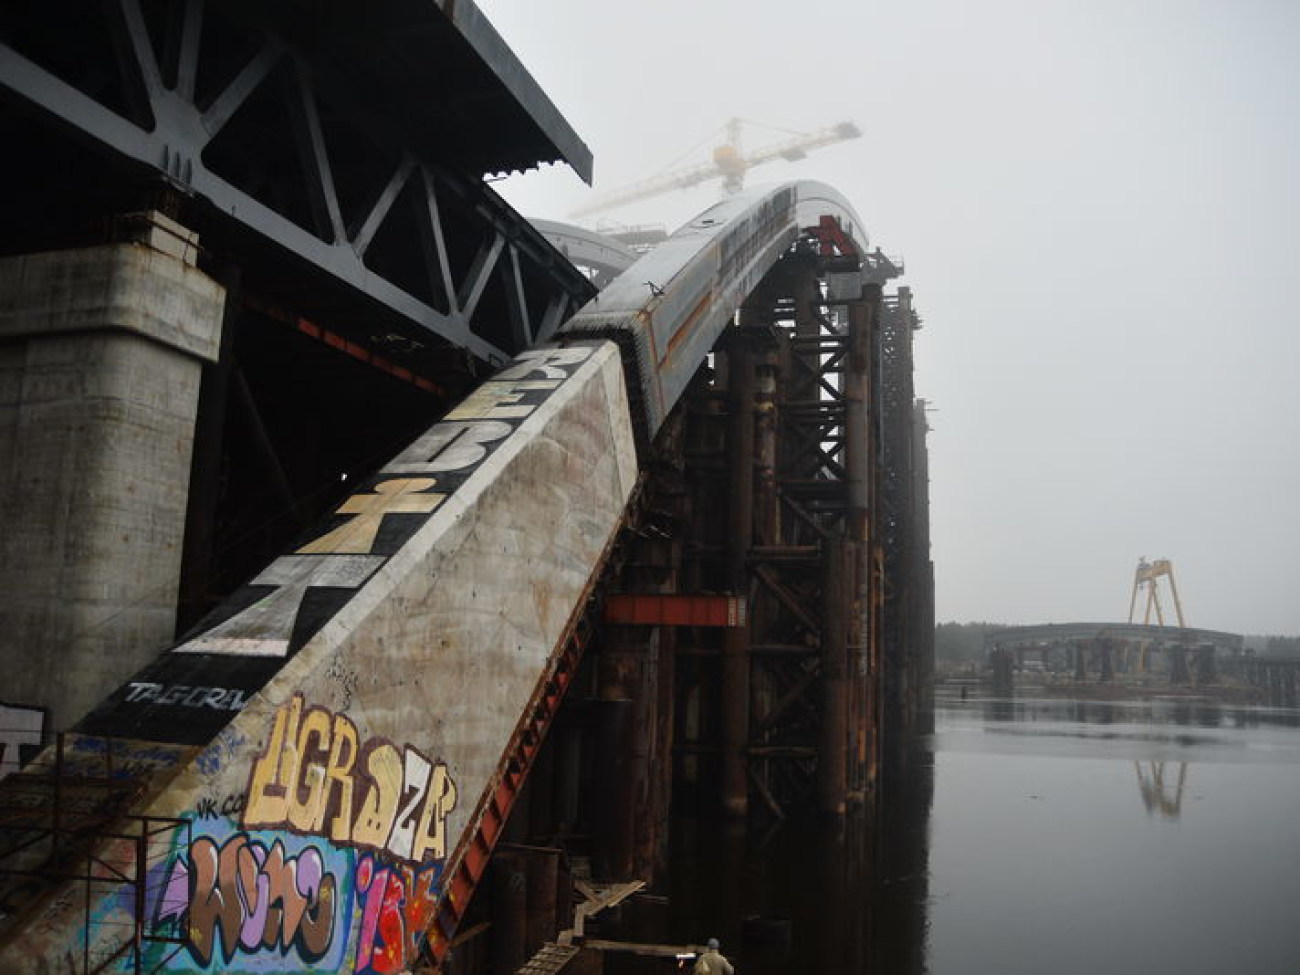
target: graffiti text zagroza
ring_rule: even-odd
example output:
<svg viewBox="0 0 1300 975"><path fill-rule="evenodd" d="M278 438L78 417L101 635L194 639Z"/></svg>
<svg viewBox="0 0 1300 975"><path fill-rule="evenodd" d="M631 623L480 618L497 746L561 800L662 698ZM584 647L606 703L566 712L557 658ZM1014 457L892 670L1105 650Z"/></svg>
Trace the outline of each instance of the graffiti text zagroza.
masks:
<svg viewBox="0 0 1300 975"><path fill-rule="evenodd" d="M363 744L350 717L319 707L305 707L300 693L278 708L267 746L252 766L242 824L245 829L287 829L297 833L322 835L335 844L382 851L415 865L446 857L446 818L456 804L457 790L443 762L434 763L409 744L401 749L385 739L373 738Z"/></svg>

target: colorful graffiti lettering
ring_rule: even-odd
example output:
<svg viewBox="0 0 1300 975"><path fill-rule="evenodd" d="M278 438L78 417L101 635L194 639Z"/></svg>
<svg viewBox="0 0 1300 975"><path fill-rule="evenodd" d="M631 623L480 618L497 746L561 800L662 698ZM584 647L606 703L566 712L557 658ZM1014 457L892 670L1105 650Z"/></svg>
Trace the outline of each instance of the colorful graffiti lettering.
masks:
<svg viewBox="0 0 1300 975"><path fill-rule="evenodd" d="M406 866L384 866L368 854L361 860L356 872L356 891L362 907L355 960L356 972L389 975L402 971L416 955L435 914L442 864L436 864L418 871Z"/></svg>
<svg viewBox="0 0 1300 975"><path fill-rule="evenodd" d="M265 953L290 965L336 965L341 958L327 959L332 950L339 956L345 939L351 898L339 875L348 876L347 864L327 863L332 852L308 843L291 853L282 839L264 840L239 832L221 842L207 835L193 840L187 855L176 859L169 867L155 911L155 931L174 925L184 932L190 959L201 968L215 967L223 971L238 954Z"/></svg>
<svg viewBox="0 0 1300 975"><path fill-rule="evenodd" d="M409 744L403 750L383 739L369 739L362 747L355 724L344 714L332 714L323 707L305 707L302 695L296 694L278 709L267 745L250 772L242 824L246 829L283 828L299 833L327 836L335 844L387 852L399 859L417 864L446 857L446 818L455 806L458 791L443 762L434 763Z"/></svg>
<svg viewBox="0 0 1300 975"><path fill-rule="evenodd" d="M152 935L180 936L186 947L179 955L151 955L150 963L174 972L356 972L362 975L393 975L406 970L416 956L435 917L443 869L441 861L420 868L388 862L382 854L358 854L305 838L225 830L217 824L216 835L201 835L177 855L149 885L159 893L152 907Z"/></svg>

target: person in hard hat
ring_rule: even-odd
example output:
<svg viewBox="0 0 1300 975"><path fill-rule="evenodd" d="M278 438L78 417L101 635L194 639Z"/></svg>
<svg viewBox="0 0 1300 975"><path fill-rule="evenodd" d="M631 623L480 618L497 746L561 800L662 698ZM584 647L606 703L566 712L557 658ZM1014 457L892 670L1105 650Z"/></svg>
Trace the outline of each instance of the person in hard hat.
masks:
<svg viewBox="0 0 1300 975"><path fill-rule="evenodd" d="M707 942L706 950L698 958L693 969L693 975L734 975L734 969L730 962L719 952L720 944L716 938L710 938Z"/></svg>

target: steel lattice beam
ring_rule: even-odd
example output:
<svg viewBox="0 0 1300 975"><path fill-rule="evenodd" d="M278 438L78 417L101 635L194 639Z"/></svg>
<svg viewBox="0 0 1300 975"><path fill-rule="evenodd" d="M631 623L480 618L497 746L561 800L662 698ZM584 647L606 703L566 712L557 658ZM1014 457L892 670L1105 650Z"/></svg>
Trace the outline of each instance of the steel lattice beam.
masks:
<svg viewBox="0 0 1300 975"><path fill-rule="evenodd" d="M208 27L221 8L194 0L172 7L146 8L137 0L114 0L106 5L112 55L121 84L115 101L78 79L66 65L49 68L47 52L0 43L0 93L98 151L137 166L281 248L286 253L422 329L489 362L499 362L550 334L569 313L594 295L594 287L535 230L477 179L477 175L454 172L397 141L375 118L377 114L310 52L293 46L267 28L241 26L257 45L234 74L199 100L195 82L203 64L231 54L208 49L223 43ZM214 162L215 151L235 120L253 118L268 105L284 106L296 163L289 170L256 139L243 137L238 144L240 179ZM402 210L402 227L418 226L419 234L401 249L424 256L425 299L369 261L377 233ZM179 44L163 59L153 38L167 32L147 16L179 19ZM503 287L506 322L476 318L488 288ZM479 237L472 262L459 268L448 250L452 233ZM326 137L326 112L374 145L344 144ZM387 168L382 178L347 176L343 156L364 154L371 169ZM254 131L275 135L278 117L257 117ZM445 213L447 201L455 201L462 222L453 230ZM304 216L283 201L306 195Z"/></svg>

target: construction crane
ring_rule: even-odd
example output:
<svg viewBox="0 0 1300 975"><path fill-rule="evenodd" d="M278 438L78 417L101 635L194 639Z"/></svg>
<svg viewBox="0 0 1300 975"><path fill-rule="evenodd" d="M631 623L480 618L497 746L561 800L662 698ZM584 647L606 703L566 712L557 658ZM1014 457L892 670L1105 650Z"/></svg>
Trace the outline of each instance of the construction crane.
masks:
<svg viewBox="0 0 1300 975"><path fill-rule="evenodd" d="M573 218L590 215L677 189L687 189L714 178L721 178L723 195L732 195L743 189L745 173L755 166L781 159L792 161L804 158L810 150L860 137L862 133L852 121L846 121L812 132L800 134L746 154L742 148L741 133L745 120L734 117L726 123L726 140L713 149L711 162L661 174L600 197L570 213Z"/></svg>
<svg viewBox="0 0 1300 975"><path fill-rule="evenodd" d="M1160 600L1159 582L1162 578L1167 580L1179 628L1186 625L1174 578L1172 563L1166 559L1160 559L1150 562L1140 557L1135 573L1130 603L1129 623L1135 622L1135 613L1140 592L1145 590L1146 598L1142 624L1150 625L1153 609L1159 626L1165 626L1164 612ZM1150 640L1141 640L1133 650L1132 668L1138 673L1147 673L1149 666Z"/></svg>
<svg viewBox="0 0 1300 975"><path fill-rule="evenodd" d="M1178 627L1185 627L1186 625L1174 578L1172 563L1167 558L1148 562L1142 557L1137 564L1130 603L1129 622L1133 623L1139 591L1145 589L1146 593L1145 611L1142 624L1150 624L1153 608L1159 626L1166 625L1160 599L1158 582L1162 577L1167 579L1175 610Z"/></svg>

